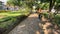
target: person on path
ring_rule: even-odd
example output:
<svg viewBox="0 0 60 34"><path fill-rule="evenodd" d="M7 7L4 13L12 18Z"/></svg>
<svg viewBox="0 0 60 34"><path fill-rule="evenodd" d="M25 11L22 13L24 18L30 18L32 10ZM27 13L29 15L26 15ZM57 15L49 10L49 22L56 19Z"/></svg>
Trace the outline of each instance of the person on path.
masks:
<svg viewBox="0 0 60 34"><path fill-rule="evenodd" d="M40 8L37 9L38 17L40 20L42 16L42 9Z"/></svg>

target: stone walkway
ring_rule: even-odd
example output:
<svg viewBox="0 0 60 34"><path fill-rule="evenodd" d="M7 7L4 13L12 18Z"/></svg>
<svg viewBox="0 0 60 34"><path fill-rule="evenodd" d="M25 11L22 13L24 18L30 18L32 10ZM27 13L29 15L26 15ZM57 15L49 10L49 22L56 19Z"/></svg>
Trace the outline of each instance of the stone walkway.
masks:
<svg viewBox="0 0 60 34"><path fill-rule="evenodd" d="M31 14L28 18L23 21L10 32L8 33L11 34L43 34L43 32L41 28L42 27L39 27L40 20L39 22L38 15L36 14Z"/></svg>

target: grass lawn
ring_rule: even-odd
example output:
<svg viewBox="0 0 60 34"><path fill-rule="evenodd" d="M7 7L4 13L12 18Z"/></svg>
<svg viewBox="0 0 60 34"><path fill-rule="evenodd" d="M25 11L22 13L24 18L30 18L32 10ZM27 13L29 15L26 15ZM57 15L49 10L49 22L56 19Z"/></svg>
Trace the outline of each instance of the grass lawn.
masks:
<svg viewBox="0 0 60 34"><path fill-rule="evenodd" d="M4 13L0 13L0 16L14 16L25 15L29 13L30 12L2 12Z"/></svg>
<svg viewBox="0 0 60 34"><path fill-rule="evenodd" d="M7 26L8 28L10 24L11 25L16 21L17 17L17 16L28 15L30 13L28 12L1 12L0 15L0 28L6 28L7 30Z"/></svg>

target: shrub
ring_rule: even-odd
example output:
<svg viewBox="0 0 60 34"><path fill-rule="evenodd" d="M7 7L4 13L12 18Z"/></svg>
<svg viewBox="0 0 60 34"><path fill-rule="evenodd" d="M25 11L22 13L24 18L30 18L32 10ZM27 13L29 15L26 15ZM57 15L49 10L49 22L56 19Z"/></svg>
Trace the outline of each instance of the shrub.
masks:
<svg viewBox="0 0 60 34"><path fill-rule="evenodd" d="M41 9L45 10L49 9L49 3L40 3L37 7L37 8L41 8Z"/></svg>
<svg viewBox="0 0 60 34"><path fill-rule="evenodd" d="M58 25L59 27L60 25L60 14L56 14L55 16L52 12L49 16L49 13L43 13L44 17L48 19L48 17L50 21L51 19L51 22Z"/></svg>
<svg viewBox="0 0 60 34"><path fill-rule="evenodd" d="M43 13L43 14L45 18L49 18L48 15L49 17L49 13Z"/></svg>
<svg viewBox="0 0 60 34"><path fill-rule="evenodd" d="M56 15L54 18L56 24L59 25L60 25L60 15Z"/></svg>

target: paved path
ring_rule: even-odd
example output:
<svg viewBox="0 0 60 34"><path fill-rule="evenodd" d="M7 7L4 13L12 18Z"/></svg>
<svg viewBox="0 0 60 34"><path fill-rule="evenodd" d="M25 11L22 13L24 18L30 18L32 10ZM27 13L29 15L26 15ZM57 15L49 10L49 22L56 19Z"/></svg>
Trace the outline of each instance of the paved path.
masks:
<svg viewBox="0 0 60 34"><path fill-rule="evenodd" d="M39 22L38 15L36 14L31 14L28 18L23 21L10 32L8 33L11 34L43 34L42 30L39 26L40 20Z"/></svg>

